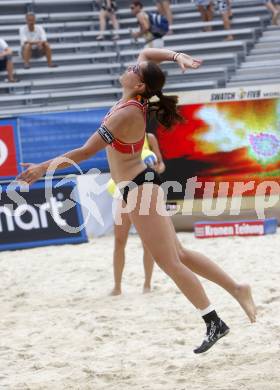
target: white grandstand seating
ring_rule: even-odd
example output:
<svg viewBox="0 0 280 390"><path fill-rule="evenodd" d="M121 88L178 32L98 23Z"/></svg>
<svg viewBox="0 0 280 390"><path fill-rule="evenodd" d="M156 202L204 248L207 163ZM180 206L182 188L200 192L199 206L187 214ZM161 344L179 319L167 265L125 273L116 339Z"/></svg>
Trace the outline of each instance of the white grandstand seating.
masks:
<svg viewBox="0 0 280 390"><path fill-rule="evenodd" d="M44 23L45 31L61 31L59 32L68 31L72 31L85 32L87 28L89 30L94 30L95 26L92 21L80 21ZM263 20L259 15L255 17L240 17L232 19L232 24L233 28L255 27L257 28L264 25ZM214 20L207 23L200 22L202 21L187 23L189 24L183 24L184 28L184 31L202 31L204 26L211 26L216 29L223 29L223 25L221 20ZM6 16L0 16L0 33L11 34L17 35L19 30L20 26L24 24L24 19L23 15L19 15L19 20L17 24L1 24L1 19L3 23L7 23ZM119 35L129 35L129 29L123 28L119 30ZM176 23L173 28L175 32L180 29L181 23ZM36 16L39 24L41 21L37 14ZM106 31L108 35L112 35L110 31ZM178 21L178 15L174 18ZM46 14L44 18L47 18Z"/></svg>
<svg viewBox="0 0 280 390"><path fill-rule="evenodd" d="M263 33L259 40L246 58L245 60L231 77L228 86L236 86L258 84L271 84L280 83L280 27L275 27L269 26Z"/></svg>
<svg viewBox="0 0 280 390"><path fill-rule="evenodd" d="M110 104L121 95L117 77L128 63L135 60L140 49L144 44L143 38L134 43L130 36L130 28L137 28L135 17L131 17L128 0L119 0L118 18L120 23L119 38L118 42L111 41L112 31L110 25L106 31L106 40L99 42L94 39L98 34L98 11L94 0L0 0L0 36L6 39L15 54L14 63L19 83L10 83L0 82L0 115L4 115L23 112L51 111L56 109L82 108ZM184 0L178 0L172 3L174 18L174 34L164 37L165 47L179 51L188 52L203 59L204 63L203 67L196 71L188 71L183 76L173 63L163 64L168 80L166 91L205 89L220 87L240 82L240 77L250 82L253 73L258 74L262 66L270 68L270 77L276 78L280 54L280 50L275 47L278 41L274 33L280 30L267 28L269 16L262 0L234 0L233 7L232 33L236 39L230 42L224 41L229 32L224 31L220 15L216 15L213 21L206 24L201 22L200 15L192 2ZM47 68L45 59L33 60L31 69L24 71L20 51L18 32L20 26L24 24L24 13L30 10L36 11L37 22L45 26L53 52L53 61L59 64L59 68ZM154 9L150 1L144 0L145 7L148 11ZM202 28L211 24L213 31L205 33ZM267 54L271 56L263 60L259 57ZM0 78L6 75L2 72ZM273 60L274 64L268 65Z"/></svg>

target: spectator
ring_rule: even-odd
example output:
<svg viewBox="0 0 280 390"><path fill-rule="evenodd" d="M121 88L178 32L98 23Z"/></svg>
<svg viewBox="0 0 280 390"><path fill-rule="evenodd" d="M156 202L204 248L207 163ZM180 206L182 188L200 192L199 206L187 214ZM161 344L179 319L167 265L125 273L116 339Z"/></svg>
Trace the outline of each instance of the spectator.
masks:
<svg viewBox="0 0 280 390"><path fill-rule="evenodd" d="M131 12L137 19L140 29L136 32L132 32L132 36L136 39L143 36L144 37L146 42L146 46L144 47L157 48L161 48L165 45L164 44L162 37L158 36L155 36L151 31L150 19L148 13L144 11L142 2L136 0L132 1L130 6Z"/></svg>
<svg viewBox="0 0 280 390"><path fill-rule="evenodd" d="M201 17L204 22L208 22L212 21L213 17L213 4L212 0L194 0L195 3L201 15ZM204 27L204 31L211 31L213 27L209 26L205 26L207 27Z"/></svg>
<svg viewBox="0 0 280 390"><path fill-rule="evenodd" d="M280 25L279 21L280 11L280 0L265 0L265 3L267 8L272 14L272 24L275 25Z"/></svg>
<svg viewBox="0 0 280 390"><path fill-rule="evenodd" d="M222 15L223 22L225 30L230 30L231 28L231 20L230 20L232 16L231 9L231 4L230 0L218 0L217 3L219 13ZM227 40L229 41L234 39L232 34L229 34L226 39Z"/></svg>
<svg viewBox="0 0 280 390"><path fill-rule="evenodd" d="M232 9L231 5L232 1L233 0L228 0L229 4L229 16L230 20L233 18Z"/></svg>
<svg viewBox="0 0 280 390"><path fill-rule="evenodd" d="M103 40L104 38L104 32L106 27L106 23L107 19L110 19L112 23L113 27L115 31L119 29L119 24L116 15L117 6L115 0L102 0L101 3L101 7L99 15L100 30L100 34L95 38L98 40ZM114 36L113 34L113 39L115 40L119 38L119 35L115 32Z"/></svg>
<svg viewBox="0 0 280 390"><path fill-rule="evenodd" d="M52 63L52 52L50 46L47 41L46 33L43 27L35 24L36 18L33 13L28 13L26 16L26 25L20 28L20 39L25 70L30 68L30 58L38 58L46 56L48 65L50 67L54 67L58 66Z"/></svg>
<svg viewBox="0 0 280 390"><path fill-rule="evenodd" d="M173 21L173 17L172 12L170 6L170 0L155 0L158 12L166 17L168 21L169 25L169 29L168 33L171 34L173 33L172 28Z"/></svg>
<svg viewBox="0 0 280 390"><path fill-rule="evenodd" d="M8 81L11 82L15 82L17 81L14 76L13 73L14 72L12 58L12 52L11 48L8 47L8 45L5 40L4 40L0 38L0 72L3 71L7 71L8 75Z"/></svg>

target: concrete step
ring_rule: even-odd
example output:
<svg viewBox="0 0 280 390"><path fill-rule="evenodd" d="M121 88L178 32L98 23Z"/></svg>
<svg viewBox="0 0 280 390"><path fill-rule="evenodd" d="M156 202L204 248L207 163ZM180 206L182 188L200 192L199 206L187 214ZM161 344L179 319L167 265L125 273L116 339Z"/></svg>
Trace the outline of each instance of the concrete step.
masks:
<svg viewBox="0 0 280 390"><path fill-rule="evenodd" d="M275 42L280 43L280 32L279 34L271 36L263 36L260 38L258 43L273 43Z"/></svg>
<svg viewBox="0 0 280 390"><path fill-rule="evenodd" d="M275 71L270 70L267 74L255 72L252 72L252 69L250 72L246 73L239 73L239 72L232 76L229 81L240 81L259 80L263 80L264 85L265 84L267 80L271 79L278 80L278 84L280 81L279 69Z"/></svg>
<svg viewBox="0 0 280 390"><path fill-rule="evenodd" d="M268 60L266 61L269 61L280 60L280 49L279 52L274 54L262 54L256 55L258 54L250 55L246 56L245 61L246 63L251 62L256 62L260 61L260 62Z"/></svg>
<svg viewBox="0 0 280 390"><path fill-rule="evenodd" d="M235 80L229 80L231 81L227 83L226 87L228 88L235 87L239 87L250 86L250 85L254 86L259 85L276 84L280 82L280 79L278 78L272 78L270 79L266 79L265 81L262 79L254 80L256 79L250 80L239 80L233 81Z"/></svg>
<svg viewBox="0 0 280 390"><path fill-rule="evenodd" d="M275 54L273 53L277 54L280 53L280 47L277 47L273 46L275 47L262 48L258 48L254 47L250 52L250 54L254 55L258 55Z"/></svg>
<svg viewBox="0 0 280 390"><path fill-rule="evenodd" d="M256 43L254 48L257 49L272 49L274 48L275 50L275 42L258 42Z"/></svg>
<svg viewBox="0 0 280 390"><path fill-rule="evenodd" d="M259 68L263 68L265 71L269 66L269 68L273 67L279 67L280 69L280 60L274 59L273 60L263 59L262 61L258 61L254 62L253 61L245 62L240 65L240 69L250 68L254 68L258 69Z"/></svg>

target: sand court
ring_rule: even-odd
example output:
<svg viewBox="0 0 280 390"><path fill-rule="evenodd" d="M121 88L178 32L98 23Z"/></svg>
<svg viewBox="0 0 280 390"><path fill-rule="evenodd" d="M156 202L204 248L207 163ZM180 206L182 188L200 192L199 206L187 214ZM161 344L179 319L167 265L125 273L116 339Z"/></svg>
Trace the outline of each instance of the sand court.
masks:
<svg viewBox="0 0 280 390"><path fill-rule="evenodd" d="M112 254L113 237L109 236L96 239L87 244L46 247L20 251L0 253L0 303L1 307L0 330L0 389L7 390L162 390L234 390L238 389L255 390L279 390L280 382L280 295L279 291L280 267L279 263L280 243L280 234L245 238L238 237L198 240L190 233L179 233L179 238L187 247L204 252L216 261L237 280L250 282L258 309L257 323L251 324L236 302L221 288L207 281L202 281L212 302L231 329L230 333L206 353L198 356L191 351L201 342L205 329L199 314L183 296L169 278L156 266L154 272L152 293L142 295L143 273L141 242L136 234L129 237L127 249L127 261L124 273L123 296L113 297L108 295L113 287Z"/></svg>

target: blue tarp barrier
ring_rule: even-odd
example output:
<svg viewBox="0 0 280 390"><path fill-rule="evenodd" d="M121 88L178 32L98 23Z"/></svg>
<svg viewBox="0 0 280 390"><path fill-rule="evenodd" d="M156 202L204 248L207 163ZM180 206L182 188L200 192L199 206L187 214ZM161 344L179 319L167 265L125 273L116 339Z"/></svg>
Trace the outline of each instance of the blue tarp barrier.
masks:
<svg viewBox="0 0 280 390"><path fill-rule="evenodd" d="M84 111L25 115L18 118L22 160L28 162L38 163L42 161L50 159L80 146L97 130L109 108L98 108ZM85 172L92 168L97 168L106 173L109 169L105 150L102 150L89 160L79 164L82 171ZM67 169L58 171L57 174L74 173L79 173L76 168L72 167Z"/></svg>

